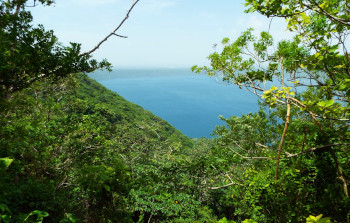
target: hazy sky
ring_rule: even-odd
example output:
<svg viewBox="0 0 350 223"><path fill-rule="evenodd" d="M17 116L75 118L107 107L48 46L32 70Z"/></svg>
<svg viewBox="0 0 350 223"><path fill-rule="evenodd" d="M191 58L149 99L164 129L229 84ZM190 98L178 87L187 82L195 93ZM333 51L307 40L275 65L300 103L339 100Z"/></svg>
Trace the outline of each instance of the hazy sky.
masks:
<svg viewBox="0 0 350 223"><path fill-rule="evenodd" d="M117 68L189 68L193 65L208 65L207 56L214 51L213 44L220 43L223 37L228 37L233 39L249 27L254 27L257 31L268 30L270 20L256 13L252 14L245 14L244 0L140 0L130 17L117 34L128 36L127 39L113 37L94 53L96 59L106 58ZM43 24L48 29L53 29L61 42L65 43L72 42L82 43L83 51L89 50L114 29L124 17L128 9L132 5L132 0L56 0L55 6L45 7L36 7L32 10L35 22ZM285 33L285 21L273 19L270 32L277 40L290 37L292 35Z"/></svg>

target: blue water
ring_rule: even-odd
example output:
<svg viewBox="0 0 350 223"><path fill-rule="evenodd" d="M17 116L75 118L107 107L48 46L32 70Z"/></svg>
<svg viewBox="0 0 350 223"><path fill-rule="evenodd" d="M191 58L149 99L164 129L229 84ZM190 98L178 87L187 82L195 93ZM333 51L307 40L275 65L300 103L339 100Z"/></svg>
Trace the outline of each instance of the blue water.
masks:
<svg viewBox="0 0 350 223"><path fill-rule="evenodd" d="M210 137L210 135L217 125L222 125L225 123L217 117L221 115L228 118L233 115L239 116L252 112L258 111L257 98L256 96L235 86L219 84L215 78L211 78L204 75L194 74L190 70L178 69L149 69L143 70L118 70L111 73L99 71L89 75L103 85L122 96L127 100L137 104L148 110L167 121L186 135L190 137L198 138L203 137Z"/></svg>

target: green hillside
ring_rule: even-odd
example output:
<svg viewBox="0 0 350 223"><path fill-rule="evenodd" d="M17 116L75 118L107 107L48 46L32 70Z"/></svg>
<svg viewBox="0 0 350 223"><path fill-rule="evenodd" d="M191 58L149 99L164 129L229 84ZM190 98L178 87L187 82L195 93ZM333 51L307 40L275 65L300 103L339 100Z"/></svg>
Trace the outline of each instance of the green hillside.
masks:
<svg viewBox="0 0 350 223"><path fill-rule="evenodd" d="M224 38L209 56L210 66L193 66L193 71L217 77L224 83L238 85L259 97L260 112L234 117L220 117L226 125L216 127L213 139L190 139L163 120L105 88L84 74L100 69L111 69L111 65L107 60L97 61L92 55L108 38L117 34L115 30L90 51L84 53L79 43L70 43L66 46L59 42L53 31L34 25L30 7L39 5L51 6L56 0L7 0L0 3L0 223L80 222L85 223L135 222L140 223L203 223L258 223L304 222L311 223L350 222L350 199L349 195L350 163L350 62L348 38L350 33L349 0L245 0L246 12L256 12L268 18L281 17L287 19L287 28L296 38L274 42L270 30L257 35L250 27L235 39ZM137 2L136 0L117 29L122 25Z"/></svg>
<svg viewBox="0 0 350 223"><path fill-rule="evenodd" d="M99 110L99 112L105 113L108 120L113 123L129 124L133 124L133 127L141 129L148 129L153 136L158 138L161 141L169 140L174 143L177 142L186 147L192 147L191 140L164 120L154 115L150 112L137 105L126 100L117 94L99 84L94 80L85 75L80 75L78 79L79 81L77 92L77 97L82 100L86 101L89 106L88 110Z"/></svg>
<svg viewBox="0 0 350 223"><path fill-rule="evenodd" d="M99 84L85 75L80 74L60 80L57 84L45 82L15 93L10 100L1 101L1 124L0 157L8 157L13 160L7 171L1 173L0 184L0 203L11 210L13 223L20 221L29 213L34 210L42 210L49 213L49 222L57 222L72 213L80 219L84 219L90 222L104 222L107 218L116 221L129 221L133 215L131 199L134 193L148 193L147 190L159 182L161 176L153 176L157 171L161 171L162 166L176 154L184 153L192 147L192 141L165 121L136 105L127 101ZM126 203L127 198L131 200Z"/></svg>
<svg viewBox="0 0 350 223"><path fill-rule="evenodd" d="M325 214L341 221L346 216L348 203L336 201L343 196L340 189L332 190L340 185L335 179L335 171L328 154L323 152L314 154L309 151L304 155L302 167L300 159L282 159L283 170L280 174L280 181L273 181L275 160L268 157L274 157L275 151L263 145L277 146L284 125L275 121L280 114L279 110L266 114L263 110L258 113L223 119L228 125L219 127L214 132L218 137L213 139L189 139L165 121L107 89L86 75L78 74L57 80L37 82L30 87L12 94L10 98L1 100L0 153L0 214L3 222L214 222L229 222L226 218L241 221L251 218L264 222L280 222L290 219L294 222L302 222L309 215ZM318 127L309 120L301 123L316 133L304 139L305 143L314 145ZM285 143L292 153L297 153L298 145L294 144L294 136L289 134ZM344 156L339 156L347 174L349 157L344 151ZM290 128L300 132L300 123L294 123ZM346 151L346 145L339 148ZM330 192L322 193L325 189Z"/></svg>

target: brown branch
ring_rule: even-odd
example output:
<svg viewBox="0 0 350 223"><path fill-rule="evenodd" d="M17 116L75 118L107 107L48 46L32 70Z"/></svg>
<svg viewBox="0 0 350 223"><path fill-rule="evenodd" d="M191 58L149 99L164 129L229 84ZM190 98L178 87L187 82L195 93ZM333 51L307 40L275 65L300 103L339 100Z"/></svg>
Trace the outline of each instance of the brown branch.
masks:
<svg viewBox="0 0 350 223"><path fill-rule="evenodd" d="M293 154L287 152L283 152L285 153L285 156L280 158L281 159L285 159L295 157L304 154L316 151L317 150L323 149L336 146L347 145L345 146L350 145L350 143L336 143L338 144L333 144L325 145L317 147L315 147L305 150L301 149L303 150L299 153ZM256 143L257 145L262 146L266 148L267 148L271 149L276 150L276 149L269 147L266 146L258 143ZM253 158L268 159L268 158L273 159L269 157L251 157ZM251 158L249 157L243 157L246 158Z"/></svg>
<svg viewBox="0 0 350 223"><path fill-rule="evenodd" d="M317 115L312 112L308 110L305 110L305 112L309 113L311 117L315 120L316 124L320 127L318 123L318 119L317 121L316 117L323 119L333 120L338 121L350 121L350 119L342 119L330 118L324 117ZM291 99L293 101L297 103L295 105L299 107L299 108L301 107L306 108L306 105L302 103L302 102L295 98L291 97L287 97L287 99Z"/></svg>
<svg viewBox="0 0 350 223"><path fill-rule="evenodd" d="M301 155L307 153L313 152L317 150L329 148L332 148L334 146L346 145L350 145L350 143L339 143L337 144L333 144L325 145L318 147L311 148L307 150L302 151L302 152L295 154L291 154L284 158L289 158Z"/></svg>
<svg viewBox="0 0 350 223"><path fill-rule="evenodd" d="M151 214L148 220L148 223L150 223L152 218L153 214Z"/></svg>
<svg viewBox="0 0 350 223"><path fill-rule="evenodd" d="M330 148L330 153L334 161L338 172L339 178L343 183L343 188L346 199L347 198L349 197L348 192L347 183L340 166L336 154L332 148L331 146ZM317 119L313 112L309 111L307 111L315 122L316 124L319 128L327 143L328 144L330 144L329 141L327 134L324 131L322 126ZM298 103L301 106L305 108L307 106L303 104L303 103L296 99L292 97L288 97L288 99L291 99Z"/></svg>
<svg viewBox="0 0 350 223"><path fill-rule="evenodd" d="M21 4L18 4L16 7L15 13L13 14L18 15L19 13L21 8Z"/></svg>
<svg viewBox="0 0 350 223"><path fill-rule="evenodd" d="M119 29L129 17L129 15L135 6L140 0L136 0L132 5L130 8L127 12L126 16L124 18L116 28L101 41L92 49L90 51L80 54L80 56L84 56L92 54L95 51L105 42L112 36L117 36L123 38L127 38L126 36L122 36L115 33L119 30Z"/></svg>
<svg viewBox="0 0 350 223"><path fill-rule="evenodd" d="M210 187L207 189L212 189L213 190L227 187L233 185L237 185L242 186L244 185L237 183L233 182L222 186L214 187Z"/></svg>
<svg viewBox="0 0 350 223"><path fill-rule="evenodd" d="M329 18L329 19L334 20L344 25L349 26L350 26L349 20L343 19L330 14L325 10L321 7L320 6L320 5L316 3L316 1L311 2L321 11L316 11L319 13L324 15ZM304 5L311 10L313 10L313 8L309 5Z"/></svg>
<svg viewBox="0 0 350 223"><path fill-rule="evenodd" d="M302 149L302 152L294 154L288 153L289 152L284 152L285 156L284 157L280 157L280 161L282 159L286 159L294 157L307 153L313 152L317 150L328 148L335 146L348 145L350 145L350 143L338 143L336 144L330 144L312 148L305 150ZM234 153L238 155L244 159L273 159L273 157L252 157L244 156L235 151L231 149ZM259 143L256 143L256 145L264 147L270 149L275 150L277 149L273 148L263 145ZM281 152L283 152L282 150Z"/></svg>
<svg viewBox="0 0 350 223"><path fill-rule="evenodd" d="M278 180L278 174L279 164L280 156L285 137L289 124L290 110L290 106L291 108L289 100L287 98L287 111L285 125L281 140L279 145L277 158L276 165L276 169L275 180Z"/></svg>

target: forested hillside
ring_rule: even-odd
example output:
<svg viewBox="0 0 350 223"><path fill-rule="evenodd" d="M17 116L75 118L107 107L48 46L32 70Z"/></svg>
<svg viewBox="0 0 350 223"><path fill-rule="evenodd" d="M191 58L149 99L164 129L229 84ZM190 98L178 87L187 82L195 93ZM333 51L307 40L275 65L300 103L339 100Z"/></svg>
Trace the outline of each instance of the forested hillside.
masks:
<svg viewBox="0 0 350 223"><path fill-rule="evenodd" d="M148 169L143 169L140 165L148 165L152 167L158 161L157 156L161 157L166 153L179 153L192 146L192 142L177 130L164 121L138 106L126 101L116 94L103 87L93 80L84 75L72 76L57 83L40 83L12 96L11 100L2 101L1 112L1 157L10 157L13 161L9 169L1 176L1 197L2 203L7 205L13 213L29 212L37 209L49 212L51 221L58 221L57 217L63 218L64 212L73 212L88 219L103 219L104 212L114 212L119 209L120 214L112 213L121 219L126 212L123 206L130 189L147 185L147 181L141 173L146 174Z"/></svg>
<svg viewBox="0 0 350 223"><path fill-rule="evenodd" d="M210 66L200 67L194 65L193 70L222 78L223 82L244 88L259 97L260 111L237 117L220 117L227 125L216 127L213 139L190 139L163 120L105 88L84 74L100 68L112 68L106 60L99 62L93 59L91 53L82 53L79 44L73 43L68 47L60 44L52 31L46 31L42 26L34 27L25 0L0 1L0 114L0 222L214 222L228 223L285 222L349 222L350 204L348 185L350 174L349 106L350 88L350 61L348 52L349 18L349 2L341 0L289 0L246 0L247 12L257 12L268 17L287 17L287 28L296 35L293 39L274 43L272 35L267 31L255 36L251 28L234 40L224 38L220 49L209 55ZM50 5L55 1L37 0L37 4Z"/></svg>
<svg viewBox="0 0 350 223"><path fill-rule="evenodd" d="M349 204L343 198L343 191L335 176L336 170L329 156L323 151L313 154L313 149L306 149L304 157L300 158L297 150L294 155L290 148L281 162L282 170L278 181L273 180L275 173L275 159L270 159L275 153L274 148L278 143L284 124L279 122L280 110L267 114L263 110L258 113L225 119L227 126L218 127L215 133L217 138L213 140L205 139L190 140L164 121L138 106L127 101L83 74L69 76L54 83L48 81L34 84L29 88L13 94L10 99L1 101L1 151L2 163L0 183L1 216L3 222L117 222L218 222L227 222L226 218L240 222L250 218L260 222L303 222L308 215L324 214L339 222L345 222ZM317 127L311 121L291 124L290 128L295 132L304 131L303 126L307 126L309 132L317 131ZM298 149L295 133L286 138L287 147ZM304 140L304 147L309 144L315 146L315 134L308 134ZM345 155L340 158L344 171L348 171L349 156Z"/></svg>

